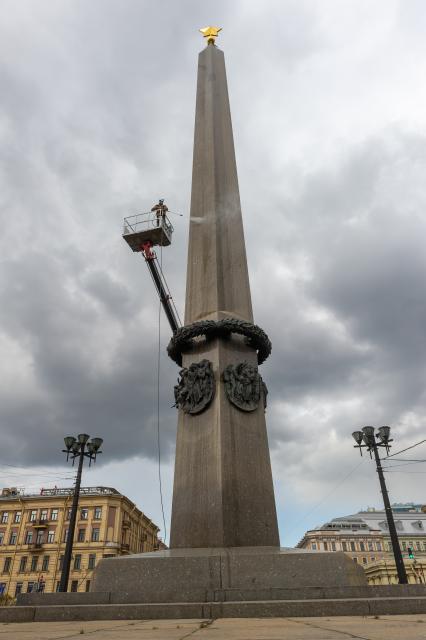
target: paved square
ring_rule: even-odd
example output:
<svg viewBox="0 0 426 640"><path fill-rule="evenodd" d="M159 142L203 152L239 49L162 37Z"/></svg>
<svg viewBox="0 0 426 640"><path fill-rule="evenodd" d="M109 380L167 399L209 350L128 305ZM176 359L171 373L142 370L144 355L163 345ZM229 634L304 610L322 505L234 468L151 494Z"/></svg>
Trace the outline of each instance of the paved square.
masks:
<svg viewBox="0 0 426 640"><path fill-rule="evenodd" d="M0 624L0 640L66 640L86 637L95 640L280 640L426 640L426 615L405 616L359 617L306 618L257 618L205 620L176 620L112 621L25 623Z"/></svg>

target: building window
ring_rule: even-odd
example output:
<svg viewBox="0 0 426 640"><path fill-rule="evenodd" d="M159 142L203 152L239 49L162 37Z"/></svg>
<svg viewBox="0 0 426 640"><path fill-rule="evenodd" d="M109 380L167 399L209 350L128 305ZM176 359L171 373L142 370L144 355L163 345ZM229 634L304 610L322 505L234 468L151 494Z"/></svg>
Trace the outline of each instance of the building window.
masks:
<svg viewBox="0 0 426 640"><path fill-rule="evenodd" d="M15 523L19 523L21 522L21 518L22 512L20 511L16 511L14 517L14 521Z"/></svg>
<svg viewBox="0 0 426 640"><path fill-rule="evenodd" d="M73 592L77 592L78 588L78 582L77 580L73 580L71 583L71 587L70 591Z"/></svg>
<svg viewBox="0 0 426 640"><path fill-rule="evenodd" d="M37 517L37 510L31 510L30 512L29 521L32 522L36 521Z"/></svg>
<svg viewBox="0 0 426 640"><path fill-rule="evenodd" d="M74 557L74 569L77 570L81 569L81 554L76 554Z"/></svg>
<svg viewBox="0 0 426 640"><path fill-rule="evenodd" d="M368 558L364 557L362 559L363 564L367 564L367 559Z"/></svg>
<svg viewBox="0 0 426 640"><path fill-rule="evenodd" d="M85 520L89 519L88 518L88 508L82 508L80 512L80 519Z"/></svg>
<svg viewBox="0 0 426 640"><path fill-rule="evenodd" d="M46 521L48 518L48 510L46 509L42 509L41 512L40 520L42 521Z"/></svg>
<svg viewBox="0 0 426 640"><path fill-rule="evenodd" d="M331 545L332 551L336 551L336 545L334 541L331 543Z"/></svg>
<svg viewBox="0 0 426 640"><path fill-rule="evenodd" d="M6 589L6 583L4 582L0 582L0 595L3 595L5 593Z"/></svg>
<svg viewBox="0 0 426 640"><path fill-rule="evenodd" d="M53 521L57 521L58 519L58 509L56 508L51 510L51 520Z"/></svg>
<svg viewBox="0 0 426 640"><path fill-rule="evenodd" d="M30 593L34 591L34 584L36 584L32 581L33 582L28 582L27 589L27 593Z"/></svg>
<svg viewBox="0 0 426 640"><path fill-rule="evenodd" d="M360 541L360 549L361 551L365 551L365 545L363 541Z"/></svg>
<svg viewBox="0 0 426 640"><path fill-rule="evenodd" d="M66 519L66 520L70 520L71 514L72 509L70 508L69 507L67 512Z"/></svg>
<svg viewBox="0 0 426 640"><path fill-rule="evenodd" d="M371 562L374 562L375 561L375 557L371 557Z"/></svg>
<svg viewBox="0 0 426 640"><path fill-rule="evenodd" d="M41 593L43 593L45 590L45 581L44 581L40 579L37 585L37 591Z"/></svg>
<svg viewBox="0 0 426 640"><path fill-rule="evenodd" d="M23 585L23 583L22 582L18 582L16 585L15 590L15 598L18 594L22 593Z"/></svg>
<svg viewBox="0 0 426 640"><path fill-rule="evenodd" d="M317 549L317 545L316 542L312 542L311 546L312 550L316 550Z"/></svg>
<svg viewBox="0 0 426 640"><path fill-rule="evenodd" d="M81 529L79 529L78 532L77 541L80 542L84 542L85 540L85 529L83 528Z"/></svg>
<svg viewBox="0 0 426 640"><path fill-rule="evenodd" d="M69 530L65 528L63 538L63 542L67 542Z"/></svg>
<svg viewBox="0 0 426 640"><path fill-rule="evenodd" d="M93 569L95 568L96 560L96 554L89 554L88 567L88 569Z"/></svg>
<svg viewBox="0 0 426 640"><path fill-rule="evenodd" d="M0 531L0 545L2 545L4 540L4 532L2 531Z"/></svg>
<svg viewBox="0 0 426 640"><path fill-rule="evenodd" d="M36 555L31 558L31 571L34 572L37 570L38 560L38 556Z"/></svg>
<svg viewBox="0 0 426 640"><path fill-rule="evenodd" d="M20 560L19 571L20 573L25 572L27 564L27 556L23 556Z"/></svg>
<svg viewBox="0 0 426 640"><path fill-rule="evenodd" d="M377 542L376 545L378 551L382 551L382 547L381 542Z"/></svg>
<svg viewBox="0 0 426 640"><path fill-rule="evenodd" d="M50 556L44 556L42 562L42 571L48 571L49 565Z"/></svg>
<svg viewBox="0 0 426 640"><path fill-rule="evenodd" d="M11 557L6 557L4 561L3 572L4 573L9 573L10 571L12 559Z"/></svg>
<svg viewBox="0 0 426 640"><path fill-rule="evenodd" d="M328 549L327 541L326 543L325 540L323 544L324 546L324 550L327 551Z"/></svg>
<svg viewBox="0 0 426 640"><path fill-rule="evenodd" d="M9 544L11 545L15 545L17 541L17 532L13 531L12 531L10 535L10 539Z"/></svg>
<svg viewBox="0 0 426 640"><path fill-rule="evenodd" d="M100 529L97 527L93 528L92 529L92 533L91 540L94 541L99 541L100 535Z"/></svg>
<svg viewBox="0 0 426 640"><path fill-rule="evenodd" d="M59 559L59 570L62 570L63 568L64 559L64 555L61 555Z"/></svg>
<svg viewBox="0 0 426 640"><path fill-rule="evenodd" d="M102 517L102 507L95 507L94 510L94 519L101 519Z"/></svg>
<svg viewBox="0 0 426 640"><path fill-rule="evenodd" d="M355 551L355 542L353 541L350 542L350 547L351 551Z"/></svg>
<svg viewBox="0 0 426 640"><path fill-rule="evenodd" d="M354 557L352 558L355 563L359 562L358 561L356 557Z"/></svg>
<svg viewBox="0 0 426 640"><path fill-rule="evenodd" d="M373 549L374 551L374 546L372 541L368 541L368 550L372 551Z"/></svg>
<svg viewBox="0 0 426 640"><path fill-rule="evenodd" d="M54 543L55 537L55 531L53 530L49 530L47 536L47 542L50 543Z"/></svg>
<svg viewBox="0 0 426 640"><path fill-rule="evenodd" d="M90 591L90 585L91 581L89 580L86 581L85 591L88 592Z"/></svg>
<svg viewBox="0 0 426 640"><path fill-rule="evenodd" d="M25 544L31 544L33 540L33 533L31 530L26 532L25 540Z"/></svg>
<svg viewBox="0 0 426 640"><path fill-rule="evenodd" d="M407 547L407 545L406 541L403 541L402 544L402 550L405 551L406 551Z"/></svg>
<svg viewBox="0 0 426 640"><path fill-rule="evenodd" d="M346 541L343 541L342 544L342 549L343 551L347 551L347 545Z"/></svg>
<svg viewBox="0 0 426 640"><path fill-rule="evenodd" d="M36 543L39 544L43 544L44 534L43 530L38 530L36 536Z"/></svg>
<svg viewBox="0 0 426 640"><path fill-rule="evenodd" d="M9 516L8 512L2 512L1 519L1 523L3 524L7 524L8 522L8 516Z"/></svg>
<svg viewBox="0 0 426 640"><path fill-rule="evenodd" d="M421 551L421 543L420 541L416 541L416 549L419 551Z"/></svg>

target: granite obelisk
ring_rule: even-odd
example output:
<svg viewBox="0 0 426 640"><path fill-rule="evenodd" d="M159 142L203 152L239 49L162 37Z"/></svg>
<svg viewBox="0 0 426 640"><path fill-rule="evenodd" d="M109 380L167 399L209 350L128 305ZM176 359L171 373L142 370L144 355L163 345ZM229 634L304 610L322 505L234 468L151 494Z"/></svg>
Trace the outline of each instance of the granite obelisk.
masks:
<svg viewBox="0 0 426 640"><path fill-rule="evenodd" d="M188 259L185 325L174 332L167 352L182 367L175 390L176 405L179 411L170 543L170 549L107 559L100 562L93 577L92 592L109 592L110 602L169 603L161 614L150 608L149 616L168 616L171 610L178 617L197 617L199 609L191 607L193 603L209 603L231 599L244 601L248 608L236 607L231 615L258 615L259 609L250 606L251 601L275 597L274 592L314 586L341 587L367 584L363 570L342 553L320 553L280 548L264 410L265 388L257 368L270 353L270 342L263 330L253 324L250 292L224 58L223 54L214 44L215 27L207 27L210 43L199 55Z"/></svg>
<svg viewBox="0 0 426 640"><path fill-rule="evenodd" d="M279 546L279 539L265 418L263 390L255 409L249 400L255 386L261 384L257 370L258 357L255 348L246 343L253 321L250 290L224 56L211 39L205 49L199 54L187 275L185 329L200 325L204 321L213 321L211 331L207 337L198 336L188 349L183 349L182 362L186 379L200 362L208 362L213 375L213 398L205 409L197 413L179 410L170 544L171 548ZM223 329L228 319L241 323L247 331L244 335ZM235 390L237 405L231 401L224 379L225 370L232 372L228 389Z"/></svg>

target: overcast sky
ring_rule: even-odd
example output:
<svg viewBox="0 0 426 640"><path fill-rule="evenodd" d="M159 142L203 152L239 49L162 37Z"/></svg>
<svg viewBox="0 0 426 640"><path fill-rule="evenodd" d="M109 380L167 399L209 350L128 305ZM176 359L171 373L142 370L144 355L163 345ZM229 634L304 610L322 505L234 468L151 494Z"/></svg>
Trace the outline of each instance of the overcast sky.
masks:
<svg viewBox="0 0 426 640"><path fill-rule="evenodd" d="M382 503L373 463L352 448L351 431L366 424L391 425L397 451L425 437L426 392L426 210L426 3L422 0L283 0L245 1L41 0L3 0L0 30L0 263L0 482L37 490L42 486L70 486L72 475L60 452L63 435L83 432L104 437L103 462L85 473L83 485L103 484L123 491L163 528L158 487L156 405L157 379L158 301L145 265L121 240L122 217L149 209L160 196L185 217L174 217L174 244L163 252L164 269L178 308L183 311L191 179L197 57L204 44L197 28L212 24L224 27L217 44L225 51L255 320L271 337L274 353L261 370L270 390L267 417L282 545L294 545L305 530L332 518ZM164 317L161 323L161 450L166 522L169 527L176 423L172 393L178 370L164 352L171 333ZM392 501L424 501L425 464L396 468L387 476ZM426 457L424 444L408 457Z"/></svg>

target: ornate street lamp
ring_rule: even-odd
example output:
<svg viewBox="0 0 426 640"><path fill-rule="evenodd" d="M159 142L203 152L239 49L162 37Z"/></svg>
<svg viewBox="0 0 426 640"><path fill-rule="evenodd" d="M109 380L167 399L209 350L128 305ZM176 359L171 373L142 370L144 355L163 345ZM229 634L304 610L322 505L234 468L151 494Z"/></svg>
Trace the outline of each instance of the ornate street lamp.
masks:
<svg viewBox="0 0 426 640"><path fill-rule="evenodd" d="M67 462L71 456L74 467L75 460L78 458L78 467L71 512L67 539L59 588L62 593L67 591L71 562L74 536L78 505L83 465L85 456L89 459L89 466L96 461L97 455L102 453L100 450L103 440L100 438L94 438L90 441L90 436L86 434L79 434L76 439L74 436L67 436L64 439L66 449L62 451L67 454Z"/></svg>
<svg viewBox="0 0 426 640"><path fill-rule="evenodd" d="M398 537L385 481L378 450L379 447L384 447L388 455L392 440L390 437L390 426L383 426L378 429L376 435L374 427L370 426L365 426L362 430L353 432L352 435L356 443L355 447L358 447L362 456L362 448L367 448L371 459L374 452L377 471L379 478L392 546L399 582L401 584L408 584L407 576L399 543Z"/></svg>

